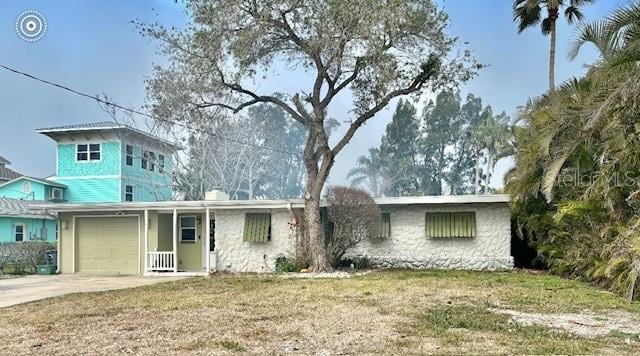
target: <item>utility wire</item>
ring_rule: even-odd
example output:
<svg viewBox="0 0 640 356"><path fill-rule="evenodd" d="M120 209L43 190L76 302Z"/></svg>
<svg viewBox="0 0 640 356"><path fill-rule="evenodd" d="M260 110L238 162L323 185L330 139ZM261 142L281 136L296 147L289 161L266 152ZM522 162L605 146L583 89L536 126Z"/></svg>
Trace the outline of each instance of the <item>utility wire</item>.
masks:
<svg viewBox="0 0 640 356"><path fill-rule="evenodd" d="M160 118L156 116L109 101L94 95L87 94L63 85L43 79L33 75L2 64L0 64L0 68L28 78L63 90L79 96L84 97L109 106L134 114L142 116L158 121L164 122L190 130L213 136L221 139L256 148L284 154L299 156L301 154L275 148L259 145L248 142L219 135L219 134L195 127L190 126L176 121Z"/></svg>

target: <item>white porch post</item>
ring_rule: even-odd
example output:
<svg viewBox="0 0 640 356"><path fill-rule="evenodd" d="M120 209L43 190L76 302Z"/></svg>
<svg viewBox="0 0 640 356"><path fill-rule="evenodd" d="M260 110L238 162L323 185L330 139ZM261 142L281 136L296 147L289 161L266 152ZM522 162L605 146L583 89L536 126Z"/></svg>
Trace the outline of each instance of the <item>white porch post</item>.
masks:
<svg viewBox="0 0 640 356"><path fill-rule="evenodd" d="M144 212L144 265L144 269L143 273L147 273L148 271L148 243L149 221L149 213L148 209L145 209Z"/></svg>
<svg viewBox="0 0 640 356"><path fill-rule="evenodd" d="M173 209L173 252L174 262L173 271L176 272L178 271L178 258L177 253L178 225L178 220L177 209Z"/></svg>
<svg viewBox="0 0 640 356"><path fill-rule="evenodd" d="M210 272L210 208L206 208L205 219L205 225L206 223L205 230L205 270L207 273Z"/></svg>

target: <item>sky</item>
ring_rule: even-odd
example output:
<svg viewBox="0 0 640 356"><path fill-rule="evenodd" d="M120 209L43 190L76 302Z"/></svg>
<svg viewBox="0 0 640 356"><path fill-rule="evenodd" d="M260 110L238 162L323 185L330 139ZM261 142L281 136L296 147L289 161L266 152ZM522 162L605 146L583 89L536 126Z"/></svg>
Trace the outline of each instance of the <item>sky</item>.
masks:
<svg viewBox="0 0 640 356"><path fill-rule="evenodd" d="M189 21L181 2L145 0L57 0L2 0L0 4L0 63L51 81L91 94L105 94L120 105L139 109L145 104L145 80L149 79L154 64L162 64L167 62L157 50L157 43L140 35L132 24L132 20L182 27ZM528 98L542 94L547 88L549 38L542 36L537 27L518 34L512 19L512 0L437 0L450 16L449 33L468 43L478 61L488 66L461 88L463 98L470 92L480 97L497 112L504 111L513 117ZM0 155L12 162L11 168L28 176L45 177L55 173L55 142L34 131L39 128L86 122L104 121L110 119L95 102L0 69ZM358 156L366 154L369 147L378 146L387 124L391 121L394 105L390 106L366 124L337 158L329 182L333 184L345 184L347 174ZM556 74L556 83L584 74L586 66L597 59L595 50L586 47L572 63L566 57L575 28L560 20L558 27ZM26 42L16 34L16 19L25 10L38 10L48 22L45 36L34 42ZM279 74L255 85L258 90L266 93L296 89L301 82L300 73L288 72L286 68L276 68ZM625 4L627 0L599 0L584 8L585 21L601 19L613 9ZM340 95L331 106L329 114L340 121L348 120L351 107L349 95ZM513 163L509 158L498 163L494 185L502 186L502 176Z"/></svg>

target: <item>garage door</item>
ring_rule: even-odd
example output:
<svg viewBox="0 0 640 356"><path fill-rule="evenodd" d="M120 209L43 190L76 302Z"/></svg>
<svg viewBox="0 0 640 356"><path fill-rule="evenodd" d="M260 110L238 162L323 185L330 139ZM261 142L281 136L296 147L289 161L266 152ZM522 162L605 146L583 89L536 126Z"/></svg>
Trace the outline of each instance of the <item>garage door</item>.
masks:
<svg viewBox="0 0 640 356"><path fill-rule="evenodd" d="M77 264L77 272L94 273L125 274L138 274L138 245L139 233L137 217L94 217L90 218L76 218Z"/></svg>

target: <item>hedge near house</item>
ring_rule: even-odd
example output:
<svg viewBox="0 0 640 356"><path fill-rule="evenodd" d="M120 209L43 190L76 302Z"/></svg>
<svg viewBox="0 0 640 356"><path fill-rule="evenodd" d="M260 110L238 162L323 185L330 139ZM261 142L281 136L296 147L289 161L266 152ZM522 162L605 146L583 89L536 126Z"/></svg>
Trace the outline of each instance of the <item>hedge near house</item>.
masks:
<svg viewBox="0 0 640 356"><path fill-rule="evenodd" d="M55 244L42 241L30 241L28 242L8 242L0 243L0 270L4 273L19 274L28 273L32 273L36 271L36 266L45 264L45 252L56 249Z"/></svg>

